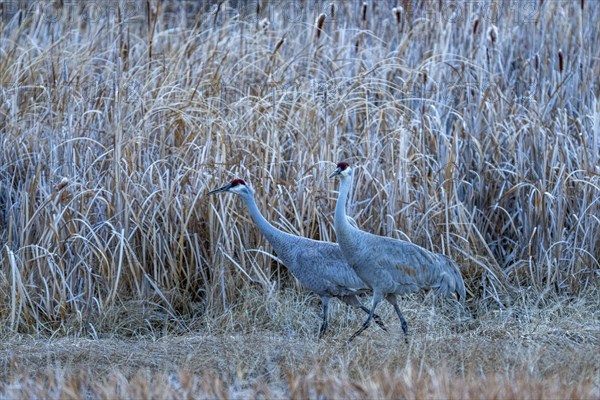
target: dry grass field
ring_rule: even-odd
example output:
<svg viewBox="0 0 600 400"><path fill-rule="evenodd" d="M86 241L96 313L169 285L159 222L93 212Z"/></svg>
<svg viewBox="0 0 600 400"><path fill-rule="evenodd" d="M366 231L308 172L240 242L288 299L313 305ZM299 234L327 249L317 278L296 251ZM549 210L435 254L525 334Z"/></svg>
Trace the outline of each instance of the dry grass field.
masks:
<svg viewBox="0 0 600 400"><path fill-rule="evenodd" d="M588 1L317 1L154 1L96 2L1 0L0 17L0 398L521 398L600 399L600 61L595 44L600 43L600 9ZM467 286L467 304L460 314L452 304L426 292L404 297L400 303L412 330L406 344L392 308L383 304L377 309L390 329L389 334L374 326L349 345L346 341L365 316L333 300L329 333L319 341L320 303L280 265L235 195L206 196L207 192L239 176L252 184L263 215L281 230L315 239L334 241L333 219L337 182L326 177L342 158L358 167L349 211L363 230L411 241L457 260Z"/></svg>

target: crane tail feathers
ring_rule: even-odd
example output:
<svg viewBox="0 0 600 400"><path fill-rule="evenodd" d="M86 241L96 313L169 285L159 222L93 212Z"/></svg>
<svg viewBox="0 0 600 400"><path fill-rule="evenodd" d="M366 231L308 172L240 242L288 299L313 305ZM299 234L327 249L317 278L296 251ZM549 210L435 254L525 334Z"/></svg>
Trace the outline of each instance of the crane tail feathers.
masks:
<svg viewBox="0 0 600 400"><path fill-rule="evenodd" d="M454 293L459 301L464 307L466 298L466 291L464 282L458 266L455 262L446 256L440 255L439 265L440 269L437 281L435 285L440 293L446 296L449 296Z"/></svg>

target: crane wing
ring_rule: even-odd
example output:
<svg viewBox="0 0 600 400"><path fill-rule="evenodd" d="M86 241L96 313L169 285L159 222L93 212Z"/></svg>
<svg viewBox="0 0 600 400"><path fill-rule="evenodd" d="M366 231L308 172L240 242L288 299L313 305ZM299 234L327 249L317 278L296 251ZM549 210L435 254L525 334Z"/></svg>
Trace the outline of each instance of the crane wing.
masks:
<svg viewBox="0 0 600 400"><path fill-rule="evenodd" d="M343 296L357 293L368 289L368 285L364 282L348 264L345 260L338 245L333 243L312 241L310 246L305 246L298 251L296 259L298 268L295 274L300 281L306 286L317 293L326 293L333 296Z"/></svg>
<svg viewBox="0 0 600 400"><path fill-rule="evenodd" d="M401 287L403 292L410 292L425 288L432 288L446 296L455 293L461 302L465 300L465 290L463 278L456 263L445 255L434 253L415 244L397 239L377 236L368 234L369 236L362 238L363 246L369 246L369 254L374 256L374 264L384 272L388 274L389 279Z"/></svg>
<svg viewBox="0 0 600 400"><path fill-rule="evenodd" d="M434 270L439 263L437 255L415 244L409 242L396 239L378 236L371 247L371 254L375 254L375 263L377 267L385 269L391 276L392 280L402 285L416 285L420 287L429 286L431 283L433 268Z"/></svg>

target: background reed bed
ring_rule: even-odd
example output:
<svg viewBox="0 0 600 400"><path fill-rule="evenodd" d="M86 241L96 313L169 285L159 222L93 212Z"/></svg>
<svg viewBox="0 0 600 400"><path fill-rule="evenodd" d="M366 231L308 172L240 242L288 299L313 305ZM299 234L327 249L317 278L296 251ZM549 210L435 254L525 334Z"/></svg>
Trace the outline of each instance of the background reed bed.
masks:
<svg viewBox="0 0 600 400"><path fill-rule="evenodd" d="M241 1L92 3L3 1L0 7L0 336L6 339L3 382L0 391L4 396L41 395L50 379L57 394L78 393L74 381L100 396L132 396L143 384L164 389L158 396L179 396L185 388L209 397L254 395L304 397L481 397L481 381L492 397L594 397L600 394L599 362L590 357L599 347L600 203L600 61L589 44L600 41L598 9L583 1L491 2L335 1L331 2ZM427 294L410 296L402 302L415 326L414 355L396 355L397 338L375 333L351 351L340 344L362 317L343 307L332 307L336 333L324 343L316 343L317 304L277 262L234 195L207 198L206 192L237 176L253 184L260 209L275 226L300 236L335 241L332 220L337 185L326 176L341 158L359 166L350 211L363 230L408 240L457 259L468 287L467 320L455 321L453 312ZM51 355L51 371L27 372L36 363L18 343L48 337L105 340L124 350L135 348L126 338L164 342L173 353L180 344L175 334L220 342L224 360L245 370L222 375L212 359L176 357L168 372L155 365L139 371L123 363L99 384L94 383L110 362L93 364L92 350L78 362ZM287 357L273 355L280 372L270 375L248 366L248 359L260 359L263 340L296 340ZM315 350L328 345L363 362L349 367L330 352L317 362ZM494 364L464 364L464 355L480 351L498 358ZM443 343L463 343L462 352L428 344L418 333L429 332ZM224 355L242 338L255 346L243 354ZM381 355L381 363L368 359L373 353ZM394 330L393 316L382 310ZM319 373L306 366L320 364Z"/></svg>

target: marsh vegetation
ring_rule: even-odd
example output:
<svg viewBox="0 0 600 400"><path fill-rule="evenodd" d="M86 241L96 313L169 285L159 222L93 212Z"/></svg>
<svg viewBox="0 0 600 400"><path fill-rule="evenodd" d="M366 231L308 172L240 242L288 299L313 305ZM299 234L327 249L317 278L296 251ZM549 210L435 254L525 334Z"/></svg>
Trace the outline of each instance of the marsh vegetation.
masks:
<svg viewBox="0 0 600 400"><path fill-rule="evenodd" d="M8 1L0 6L0 397L188 397L465 398L596 398L600 396L600 102L600 61L591 43L600 43L600 9L585 0L524 2L419 2L399 1L268 2L139 1L115 4ZM265 217L281 230L315 239L336 241L332 224L337 185L326 176L341 158L358 166L349 210L362 230L412 241L432 251L447 254L458 262L467 287L466 317L457 318L452 307L428 293L408 296L400 302L413 332L407 345L390 306L377 308L393 333L371 328L350 346L345 341L361 324L363 315L333 301L329 336L318 341L319 303L280 266L234 196L208 197L206 193L237 176L255 185L257 202Z"/></svg>

